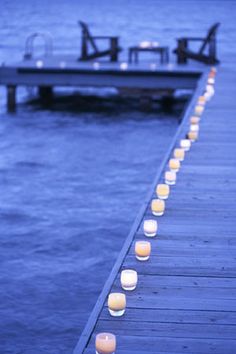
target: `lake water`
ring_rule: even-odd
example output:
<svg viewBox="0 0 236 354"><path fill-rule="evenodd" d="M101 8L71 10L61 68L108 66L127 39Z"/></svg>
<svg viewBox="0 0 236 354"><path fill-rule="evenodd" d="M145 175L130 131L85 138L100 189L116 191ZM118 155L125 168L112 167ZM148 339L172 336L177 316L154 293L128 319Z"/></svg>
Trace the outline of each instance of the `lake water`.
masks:
<svg viewBox="0 0 236 354"><path fill-rule="evenodd" d="M177 127L180 110L167 115L159 110L149 113L143 113L136 110L119 109L87 110L82 111L77 107L55 106L53 110L42 109L34 105L25 105L23 98L27 92L20 89L17 115L5 114L4 98L5 92L1 88L0 149L0 295L0 354L71 353L75 345L133 222ZM20 59L24 48L25 37L30 33L39 30L47 30L53 34L56 53L64 52L78 55L80 31L76 22L81 19L90 23L94 33L120 35L122 47L126 48L142 40L157 40L174 48L176 38L182 35L202 36L213 22L218 21L223 23L219 33L219 57L225 63L234 63L236 2L224 1L154 1L122 0L110 2L105 0L69 1L64 0L0 1L1 21L0 27L1 39L0 61ZM127 59L127 51L122 51L122 59Z"/></svg>

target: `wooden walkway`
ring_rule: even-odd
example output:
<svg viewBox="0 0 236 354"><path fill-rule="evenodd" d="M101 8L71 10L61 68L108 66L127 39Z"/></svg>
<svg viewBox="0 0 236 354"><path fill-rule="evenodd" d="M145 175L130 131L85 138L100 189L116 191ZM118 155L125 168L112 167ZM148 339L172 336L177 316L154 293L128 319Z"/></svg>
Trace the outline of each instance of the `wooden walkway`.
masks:
<svg viewBox="0 0 236 354"><path fill-rule="evenodd" d="M150 211L150 201L155 195L154 190L158 181L163 181L163 174L174 147L186 133L190 116L197 98L202 92L205 78L202 79L170 148L159 170L151 191L139 215L92 313L74 353L93 354L94 350L95 335L102 331L113 332L117 337L117 354L157 354L166 353L178 354L182 353L195 354L200 353L231 354L236 353L236 227L235 223L236 205L236 122L235 118L236 106L236 73L225 68L219 68L216 80L216 94L207 105L200 124L200 137L187 154L177 178L177 185L171 188L171 194L167 201L165 215L158 218L159 226L158 236L150 240L152 244L152 252L150 260L146 262L136 261L134 254L134 242L138 239L145 239L141 225L143 219L152 217ZM119 273L122 268L132 268L138 270L139 282L135 291L127 293L127 308L124 316L120 318L110 317L107 308L106 299L110 291L122 291L119 282Z"/></svg>

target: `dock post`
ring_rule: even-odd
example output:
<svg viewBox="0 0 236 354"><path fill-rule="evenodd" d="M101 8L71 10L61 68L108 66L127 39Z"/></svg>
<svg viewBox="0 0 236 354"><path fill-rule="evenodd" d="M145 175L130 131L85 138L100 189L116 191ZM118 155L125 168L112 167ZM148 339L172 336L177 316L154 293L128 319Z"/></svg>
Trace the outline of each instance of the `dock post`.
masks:
<svg viewBox="0 0 236 354"><path fill-rule="evenodd" d="M14 85L11 85L7 86L7 108L8 112L15 112L16 110L16 86Z"/></svg>
<svg viewBox="0 0 236 354"><path fill-rule="evenodd" d="M40 99L43 105L48 106L50 106L52 104L53 98L53 90L52 86L40 86L38 87L38 91L40 98Z"/></svg>

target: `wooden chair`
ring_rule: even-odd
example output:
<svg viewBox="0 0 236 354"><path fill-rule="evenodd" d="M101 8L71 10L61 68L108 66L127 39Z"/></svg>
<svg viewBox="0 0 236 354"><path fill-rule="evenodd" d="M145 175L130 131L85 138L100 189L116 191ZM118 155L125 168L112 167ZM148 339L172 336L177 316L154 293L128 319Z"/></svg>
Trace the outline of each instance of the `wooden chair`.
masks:
<svg viewBox="0 0 236 354"><path fill-rule="evenodd" d="M109 56L111 62L116 62L118 59L118 54L121 50L118 45L118 37L104 36L92 36L88 28L87 24L81 21L79 21L79 25L81 26L82 31L81 54L81 55L79 59L81 61L86 61L98 58L100 57ZM99 49L96 43L97 40L108 40L109 45L108 49L104 50L99 50ZM91 49L88 48L90 47Z"/></svg>
<svg viewBox="0 0 236 354"><path fill-rule="evenodd" d="M220 63L216 56L216 33L220 23L215 23L209 30L205 38L189 37L185 37L177 39L178 45L174 52L177 56L177 62L180 64L187 63L187 60L190 59L196 60L208 64L215 64ZM193 51L188 48L189 41L198 41L202 42L202 43L197 53Z"/></svg>

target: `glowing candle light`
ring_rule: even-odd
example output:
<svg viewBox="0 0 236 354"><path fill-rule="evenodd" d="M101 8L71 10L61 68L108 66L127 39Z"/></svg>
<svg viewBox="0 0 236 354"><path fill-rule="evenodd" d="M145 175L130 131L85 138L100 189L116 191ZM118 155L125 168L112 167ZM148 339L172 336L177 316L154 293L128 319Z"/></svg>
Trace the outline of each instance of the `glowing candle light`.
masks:
<svg viewBox="0 0 236 354"><path fill-rule="evenodd" d="M151 251L151 246L150 242L146 241L136 241L135 246L135 250L136 258L140 261L145 261L149 259Z"/></svg>
<svg viewBox="0 0 236 354"><path fill-rule="evenodd" d="M204 107L200 105L197 105L195 108L195 113L197 116L201 116L204 110Z"/></svg>
<svg viewBox="0 0 236 354"><path fill-rule="evenodd" d="M37 60L35 64L38 69L39 67L39 69L43 67L44 66L44 62L41 60Z"/></svg>
<svg viewBox="0 0 236 354"><path fill-rule="evenodd" d="M191 124L190 127L190 131L193 132L199 132L199 125L197 124Z"/></svg>
<svg viewBox="0 0 236 354"><path fill-rule="evenodd" d="M145 236L149 237L153 237L156 236L158 227L158 225L156 220L151 219L149 220L144 220L143 227L143 231L145 235Z"/></svg>
<svg viewBox="0 0 236 354"><path fill-rule="evenodd" d="M182 148L177 148L175 149L174 150L174 158L178 159L179 161L183 161L185 156L185 150Z"/></svg>
<svg viewBox="0 0 236 354"><path fill-rule="evenodd" d="M204 106L206 102L206 98L203 96L199 96L198 100L198 104L201 105L203 105Z"/></svg>
<svg viewBox="0 0 236 354"><path fill-rule="evenodd" d="M156 193L159 199L168 199L169 193L170 193L170 189L168 185L166 184L158 184L156 189Z"/></svg>
<svg viewBox="0 0 236 354"><path fill-rule="evenodd" d="M165 204L164 200L160 199L153 199L151 203L151 206L152 214L156 216L160 216L164 214L165 208Z"/></svg>
<svg viewBox="0 0 236 354"><path fill-rule="evenodd" d="M191 145L191 141L188 139L184 139L180 140L180 147L184 149L186 151L188 151L190 149Z"/></svg>
<svg viewBox="0 0 236 354"><path fill-rule="evenodd" d="M191 116L190 121L191 124L199 124L200 121L200 117L196 116Z"/></svg>
<svg viewBox="0 0 236 354"><path fill-rule="evenodd" d="M128 69L128 64L124 62L125 63L121 63L120 65L120 69L125 71L126 70Z"/></svg>
<svg viewBox="0 0 236 354"><path fill-rule="evenodd" d="M100 63L99 62L95 62L93 63L93 67L95 70L99 70L100 66Z"/></svg>
<svg viewBox="0 0 236 354"><path fill-rule="evenodd" d="M169 185L175 185L176 181L176 172L172 171L166 171L165 174L165 183Z"/></svg>
<svg viewBox="0 0 236 354"><path fill-rule="evenodd" d="M125 294L121 293L110 293L108 297L108 306L109 312L111 316L118 317L122 316L125 312L126 304L126 298Z"/></svg>
<svg viewBox="0 0 236 354"><path fill-rule="evenodd" d="M212 85L216 82L215 81L214 77L209 77L207 81L207 83Z"/></svg>
<svg viewBox="0 0 236 354"><path fill-rule="evenodd" d="M140 41L139 47L142 48L150 48L152 46L152 42L148 41L142 41L141 43Z"/></svg>
<svg viewBox="0 0 236 354"><path fill-rule="evenodd" d="M177 159L173 158L169 160L169 167L171 171L178 172L180 168L180 163L179 159Z"/></svg>
<svg viewBox="0 0 236 354"><path fill-rule="evenodd" d="M100 333L96 335L96 343L95 341L96 354L114 354L116 349L116 337L114 334L106 332L102 333Z"/></svg>
<svg viewBox="0 0 236 354"><path fill-rule="evenodd" d="M131 269L126 269L121 272L121 276L120 281L121 281L121 285L124 290L131 291L135 289L137 285L138 279L138 275L136 271Z"/></svg>
<svg viewBox="0 0 236 354"><path fill-rule="evenodd" d="M198 132L194 131L196 132L192 131L189 131L188 136L188 138L192 141L190 142L195 142L198 138Z"/></svg>

